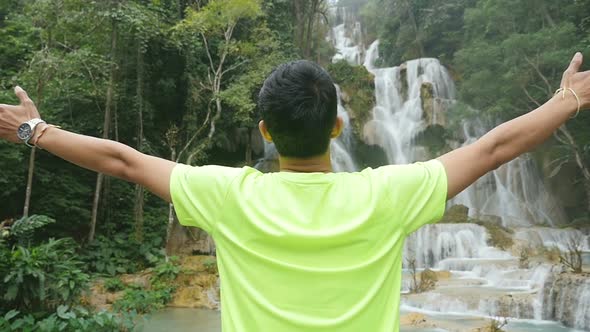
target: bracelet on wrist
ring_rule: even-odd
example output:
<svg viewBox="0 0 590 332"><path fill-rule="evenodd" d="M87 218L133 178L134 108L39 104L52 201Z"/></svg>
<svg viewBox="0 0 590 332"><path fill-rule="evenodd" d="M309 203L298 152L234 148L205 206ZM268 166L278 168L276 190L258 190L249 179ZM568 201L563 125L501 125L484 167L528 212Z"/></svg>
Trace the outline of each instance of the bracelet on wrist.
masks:
<svg viewBox="0 0 590 332"><path fill-rule="evenodd" d="M570 118L576 118L578 115L580 111L581 107L581 102L578 96L575 91L571 88L566 88L562 87L558 89L557 89L554 95L557 95L558 93L562 93L562 100L566 99L565 98L566 91L568 91L572 93L575 98L577 102L577 110L575 114Z"/></svg>
<svg viewBox="0 0 590 332"><path fill-rule="evenodd" d="M59 126L48 124L44 127L43 127L33 143L34 146L42 150L42 148L38 146L39 141L46 131L50 128L62 128Z"/></svg>

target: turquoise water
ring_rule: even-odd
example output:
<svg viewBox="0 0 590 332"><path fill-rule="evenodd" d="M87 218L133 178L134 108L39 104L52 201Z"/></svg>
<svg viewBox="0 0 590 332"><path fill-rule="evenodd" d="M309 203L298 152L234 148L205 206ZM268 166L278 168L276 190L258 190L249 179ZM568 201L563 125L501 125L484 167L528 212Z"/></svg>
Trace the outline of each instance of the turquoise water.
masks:
<svg viewBox="0 0 590 332"><path fill-rule="evenodd" d="M152 315L144 326L138 328L137 332L182 332L187 331L210 332L221 332L220 312L211 310L197 309L169 308ZM512 320L503 328L508 332L532 332L536 331L549 332L575 332L576 330L568 328L556 323L550 322L536 322L524 320ZM465 318L448 316L444 317L438 316L436 320L444 320L451 321L460 326L464 323L466 330L470 330L469 323L473 318L463 317ZM405 328L401 328L401 332L444 332L444 329Z"/></svg>
<svg viewBox="0 0 590 332"><path fill-rule="evenodd" d="M138 329L138 332L183 332L187 331L210 332L221 332L220 312L216 311L201 309L193 309L169 308L152 315L144 326ZM436 329L401 328L402 332L443 332L446 330Z"/></svg>
<svg viewBox="0 0 590 332"><path fill-rule="evenodd" d="M138 330L142 332L179 332L184 331L213 332L221 332L221 320L219 311L200 309L169 308L154 314L150 317L144 327Z"/></svg>

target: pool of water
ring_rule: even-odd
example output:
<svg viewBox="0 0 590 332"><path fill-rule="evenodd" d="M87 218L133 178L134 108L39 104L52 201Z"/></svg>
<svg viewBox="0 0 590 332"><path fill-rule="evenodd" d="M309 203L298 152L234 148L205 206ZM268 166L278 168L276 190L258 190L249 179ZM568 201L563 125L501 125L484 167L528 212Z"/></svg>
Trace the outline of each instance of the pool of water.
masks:
<svg viewBox="0 0 590 332"><path fill-rule="evenodd" d="M143 326L138 327L137 332L183 332L187 331L210 332L221 332L221 317L219 311L215 311L202 309L168 308L152 315ZM504 330L508 332L532 332L536 331L549 332L577 332L577 330L571 329L554 322L521 320L510 320ZM463 326L469 331L474 317L465 317L449 315L432 315L438 320L446 320L455 323L452 325ZM402 327L401 332L443 332L448 331L443 329Z"/></svg>
<svg viewBox="0 0 590 332"><path fill-rule="evenodd" d="M137 332L184 332L188 331L209 332L221 332L221 319L220 312L210 310L200 309L168 308L152 315L143 326L138 327ZM406 332L446 332L442 329L402 328L401 331Z"/></svg>
<svg viewBox="0 0 590 332"><path fill-rule="evenodd" d="M168 308L152 315L143 326L139 327L136 332L183 332L187 331L210 332L221 332L221 319L220 312L211 310L201 309Z"/></svg>

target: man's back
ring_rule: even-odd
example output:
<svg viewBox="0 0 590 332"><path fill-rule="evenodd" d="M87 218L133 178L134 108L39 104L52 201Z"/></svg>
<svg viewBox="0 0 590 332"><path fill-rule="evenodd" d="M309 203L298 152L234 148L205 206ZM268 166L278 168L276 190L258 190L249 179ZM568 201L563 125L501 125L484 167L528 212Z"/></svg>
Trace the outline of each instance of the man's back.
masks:
<svg viewBox="0 0 590 332"><path fill-rule="evenodd" d="M426 223L438 220L444 212L447 185L444 168L437 160L426 163L402 166L390 166L353 173L292 173L286 172L263 174L249 167L240 169L211 166L201 167L177 166L172 173L171 182L172 199L181 224L204 228L216 240L221 286L222 323L224 331L307 331L326 330L349 331L397 331L399 327L399 308L403 241L407 235Z"/></svg>

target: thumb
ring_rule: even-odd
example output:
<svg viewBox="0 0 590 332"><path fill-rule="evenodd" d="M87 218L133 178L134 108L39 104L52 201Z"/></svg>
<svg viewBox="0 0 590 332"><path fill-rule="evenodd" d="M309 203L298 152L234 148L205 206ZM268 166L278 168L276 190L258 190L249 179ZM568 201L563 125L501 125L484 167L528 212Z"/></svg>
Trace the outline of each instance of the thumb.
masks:
<svg viewBox="0 0 590 332"><path fill-rule="evenodd" d="M570 74L574 74L578 72L581 66L583 61L583 57L582 53L578 52L577 52L572 59L567 70L568 72L569 70Z"/></svg>
<svg viewBox="0 0 590 332"><path fill-rule="evenodd" d="M19 100L22 106L26 102L30 100L25 90L23 90L20 86L16 86L14 90L15 93Z"/></svg>

